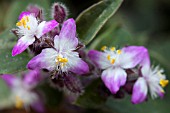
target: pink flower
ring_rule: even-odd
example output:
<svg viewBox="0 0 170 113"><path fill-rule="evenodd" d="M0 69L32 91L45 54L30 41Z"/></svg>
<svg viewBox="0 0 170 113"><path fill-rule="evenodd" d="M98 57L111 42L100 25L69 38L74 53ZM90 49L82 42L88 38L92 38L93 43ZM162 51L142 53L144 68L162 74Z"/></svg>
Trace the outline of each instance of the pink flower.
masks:
<svg viewBox="0 0 170 113"><path fill-rule="evenodd" d="M47 69L50 71L56 70L59 73L66 72L70 71L77 74L84 74L88 72L89 71L89 67L88 66L79 56L78 52L75 51L77 46L78 46L78 40L76 37L76 25L74 20L72 19L67 19L69 20L65 21L62 27L60 34L55 36L54 39L54 48L49 48L43 49L41 53L33 58L34 59L31 59L27 65L28 68L31 69Z"/></svg>
<svg viewBox="0 0 170 113"><path fill-rule="evenodd" d="M94 64L99 68L103 70L101 77L106 87L114 94L119 90L121 86L125 85L127 77L127 73L126 73L125 69L133 68L139 64L142 60L144 57L144 53L148 52L147 51L147 49L141 46L129 46L125 47L120 50L116 50L115 47L112 47L108 49L107 48L105 45L102 49L105 52L101 52L94 50L90 50L88 54L89 57Z"/></svg>
<svg viewBox="0 0 170 113"><path fill-rule="evenodd" d="M142 65L140 76L135 83L133 87L132 97L131 101L133 102L131 103L137 104L142 102L146 100L148 92L150 92L152 99L159 97L157 96L163 97L165 92L164 93L163 87L165 87L169 82L170 81L166 80L166 76L163 74L164 70L159 68L159 66L155 67L155 68L150 66L150 61L149 56L148 54L144 55L146 56L141 63L141 67Z"/></svg>
<svg viewBox="0 0 170 113"><path fill-rule="evenodd" d="M41 78L40 77L39 71L35 70L31 71L29 71L23 78L17 77L13 75L9 75L5 74L0 77L4 80L11 90L10 96L12 101L15 106L15 107L19 109L24 107L24 108L28 109L28 107L32 107L35 110L39 112L43 112L44 111L44 107L42 101L37 93L33 91L33 88L39 83Z"/></svg>
<svg viewBox="0 0 170 113"><path fill-rule="evenodd" d="M17 36L18 34L21 38L18 41L16 45L14 47L12 51L12 56L18 55L19 54L23 52L29 45L33 44L34 41L39 38L43 35L55 28L58 24L59 23L54 20L48 21L50 22L42 21L40 24L39 22L34 15L29 12L22 12L19 17L19 22L16 23L17 28L18 26L17 32Z"/></svg>

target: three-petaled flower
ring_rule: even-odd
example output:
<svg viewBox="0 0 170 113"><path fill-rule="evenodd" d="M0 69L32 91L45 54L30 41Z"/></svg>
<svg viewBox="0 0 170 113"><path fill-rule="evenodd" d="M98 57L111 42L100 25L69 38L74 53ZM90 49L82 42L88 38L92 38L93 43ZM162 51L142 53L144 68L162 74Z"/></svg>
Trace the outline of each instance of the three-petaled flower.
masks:
<svg viewBox="0 0 170 113"><path fill-rule="evenodd" d="M78 45L78 40L76 37L76 25L74 20L72 19L67 19L69 20L65 21L60 32L59 37L57 34L54 38L54 46L53 48L49 48L43 49L41 53L33 58L27 65L28 68L31 69L48 69L49 71L53 71L55 70L59 73L66 73L70 71L77 74L84 74L88 72L89 71L89 67L88 66L79 56L78 52L75 51Z"/></svg>
<svg viewBox="0 0 170 113"><path fill-rule="evenodd" d="M133 68L139 64L145 56L144 56L147 51L147 49L141 46L129 46L125 47L120 50L116 50L116 48L114 47L108 48L105 46L101 49L105 52L101 52L94 50L90 50L88 54L89 57L94 64L99 68L103 70L101 77L105 85L113 94L117 93L117 92L121 86L125 85L127 77L127 74L125 70L128 69Z"/></svg>
<svg viewBox="0 0 170 113"><path fill-rule="evenodd" d="M163 88L170 82L167 80L166 81L166 76L163 74L164 70L159 68L159 66L155 67L155 68L150 66L150 62L149 55L146 56L148 57L145 57L141 63L141 73L140 71L139 76L140 76L135 83L133 88L132 99L131 98L132 103L137 104L142 102L146 100L148 92L149 89L152 99L159 97L157 96L163 97L165 92L164 92Z"/></svg>
<svg viewBox="0 0 170 113"><path fill-rule="evenodd" d="M21 109L19 108L24 108L28 109L28 107L32 107L35 110L39 112L43 112L44 111L44 107L39 95L35 92L33 90L40 81L41 80L40 76L39 71L35 70L29 71L23 78L17 77L13 75L6 74L1 76L1 77L7 84L11 90L11 93L10 98L15 106L16 108Z"/></svg>
<svg viewBox="0 0 170 113"><path fill-rule="evenodd" d="M23 52L29 45L33 44L33 43L36 39L36 38L38 39L43 35L55 28L58 24L58 22L54 20L48 21L50 22L42 21L40 24L39 22L34 15L29 12L22 12L19 17L19 22L16 23L17 28L18 26L17 32L17 36L18 34L20 38L17 43L14 47L12 51L12 56L18 55L19 54Z"/></svg>

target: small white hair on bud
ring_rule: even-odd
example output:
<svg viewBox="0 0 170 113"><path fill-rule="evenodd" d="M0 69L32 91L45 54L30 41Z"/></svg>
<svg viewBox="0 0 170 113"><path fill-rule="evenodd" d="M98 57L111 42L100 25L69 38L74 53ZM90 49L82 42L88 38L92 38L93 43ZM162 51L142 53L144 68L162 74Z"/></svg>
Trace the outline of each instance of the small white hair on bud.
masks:
<svg viewBox="0 0 170 113"><path fill-rule="evenodd" d="M67 7L63 4L62 3L59 3L59 2L53 3L52 8L51 8L51 17L54 18L57 22L62 23L67 17L68 16L68 13L69 11L68 10ZM61 12L56 12L56 9L55 9L57 5L59 8L61 8L59 9ZM60 9L61 9L61 10ZM57 17L56 17L57 16Z"/></svg>

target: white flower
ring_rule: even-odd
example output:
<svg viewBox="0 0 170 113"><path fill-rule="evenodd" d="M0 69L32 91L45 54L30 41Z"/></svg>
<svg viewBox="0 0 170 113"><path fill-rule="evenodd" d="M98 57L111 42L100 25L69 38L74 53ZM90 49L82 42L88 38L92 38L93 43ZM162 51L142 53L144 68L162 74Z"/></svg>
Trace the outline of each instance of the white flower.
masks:
<svg viewBox="0 0 170 113"><path fill-rule="evenodd" d="M101 49L105 51L104 52L100 52L95 50L90 50L88 54L88 55L91 60L98 68L103 69L103 71L101 77L103 81L106 86L113 94L117 93L117 92L121 86L122 86L126 83L127 75L125 69L133 68L140 63L145 56L145 53L147 53L147 49L141 46L129 46L125 47L120 50L116 50L115 47L112 47L108 49L105 46Z"/></svg>
<svg viewBox="0 0 170 113"><path fill-rule="evenodd" d="M72 19L67 19L69 20L65 21L63 25L60 33L59 36L57 34L54 38L54 48L49 48L43 49L41 53L33 58L34 59L31 59L27 65L28 68L31 69L47 69L50 71L56 70L59 73L64 73L62 72L68 73L66 72L70 71L77 74L84 74L88 72L89 70L88 66L79 56L78 52L75 51L77 46L78 46L78 40L76 37L76 25L74 20Z"/></svg>
<svg viewBox="0 0 170 113"><path fill-rule="evenodd" d="M32 14L28 12L22 12L19 17L19 22L16 23L17 28L18 27L17 31L17 35L18 35L22 38L20 38L17 43L14 47L12 51L12 56L14 56L23 52L29 45L33 44L34 41L39 38L46 33L50 31L55 28L58 24L59 23L54 20L52 20L48 22L44 21L40 23L38 21L33 14Z"/></svg>
<svg viewBox="0 0 170 113"><path fill-rule="evenodd" d="M147 97L148 90L150 92L152 99L154 99L158 97L158 96L163 97L165 92L163 88L170 82L167 79L166 81L166 76L163 74L164 70L159 68L159 66L158 66L154 68L155 67L144 66L142 70L141 71L141 77L139 77L135 84L134 83L132 98L132 103L137 104L143 102ZM150 65L150 63L149 62L145 62L145 65Z"/></svg>

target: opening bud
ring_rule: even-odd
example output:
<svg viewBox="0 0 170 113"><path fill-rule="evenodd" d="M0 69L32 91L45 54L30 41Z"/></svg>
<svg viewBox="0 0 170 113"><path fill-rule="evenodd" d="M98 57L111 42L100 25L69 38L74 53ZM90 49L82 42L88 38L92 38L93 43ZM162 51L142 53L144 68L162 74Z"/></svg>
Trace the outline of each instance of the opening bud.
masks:
<svg viewBox="0 0 170 113"><path fill-rule="evenodd" d="M35 16L36 17L40 19L42 22L44 19L43 14L44 16L43 11L44 10L40 7L36 5L29 5L27 8L27 9L29 12L34 14Z"/></svg>

